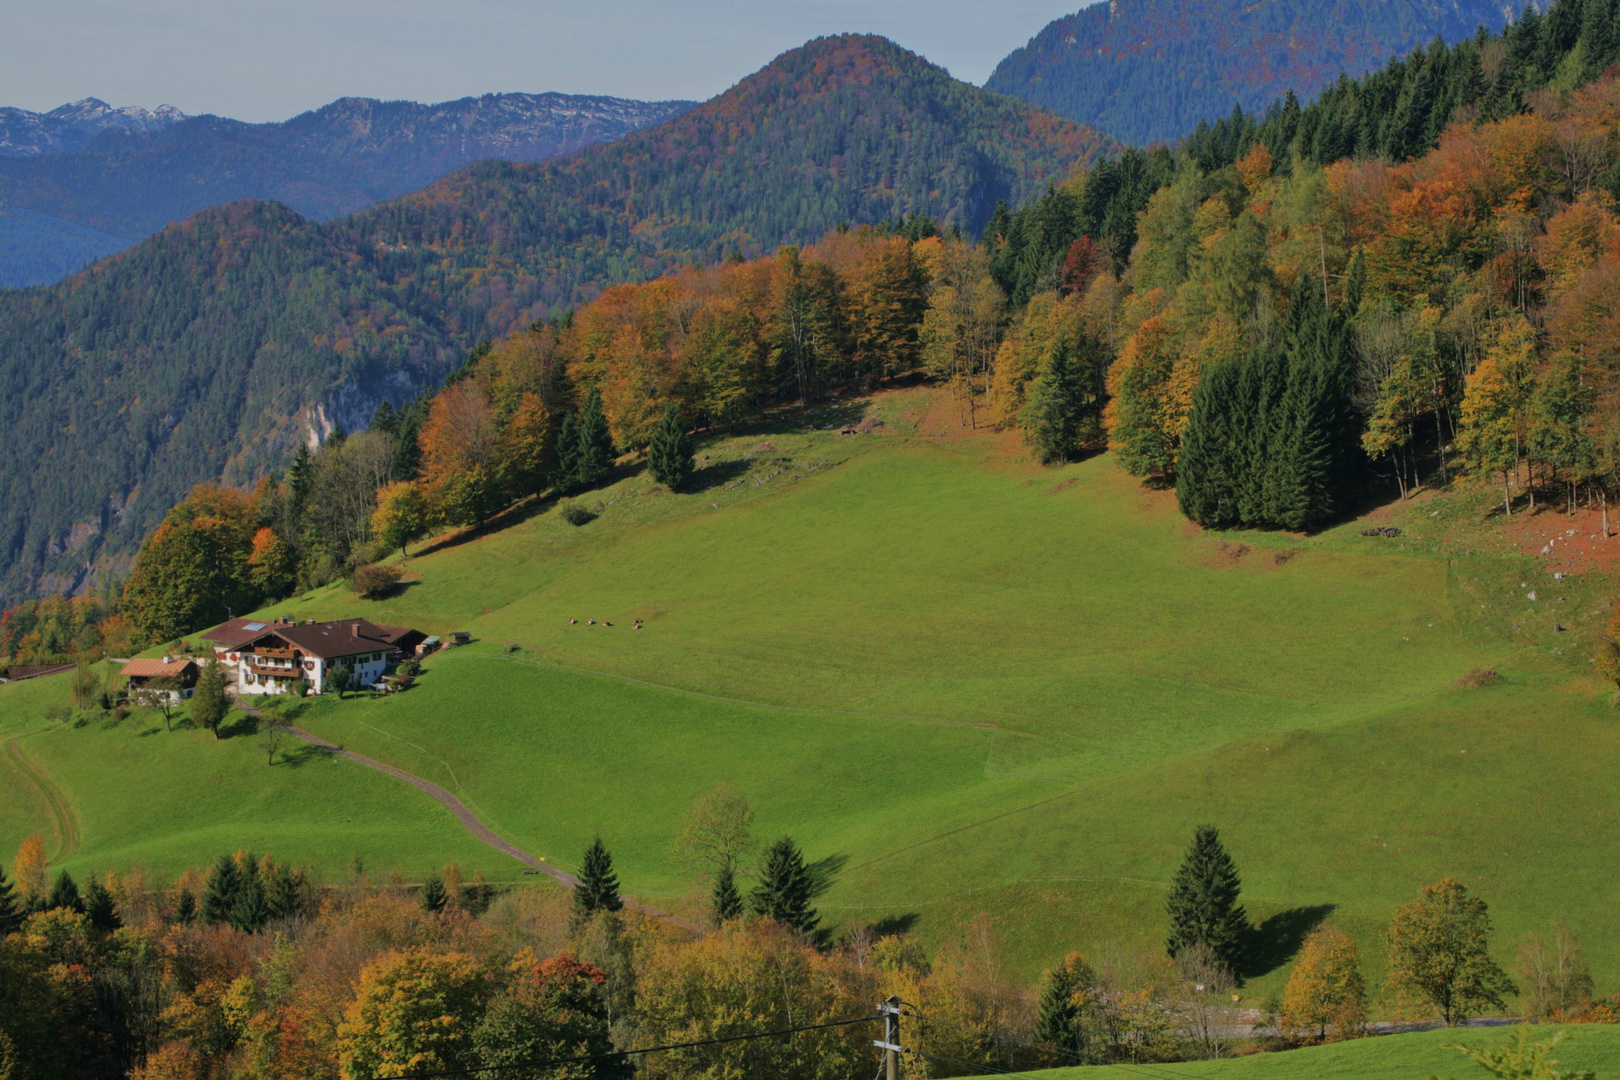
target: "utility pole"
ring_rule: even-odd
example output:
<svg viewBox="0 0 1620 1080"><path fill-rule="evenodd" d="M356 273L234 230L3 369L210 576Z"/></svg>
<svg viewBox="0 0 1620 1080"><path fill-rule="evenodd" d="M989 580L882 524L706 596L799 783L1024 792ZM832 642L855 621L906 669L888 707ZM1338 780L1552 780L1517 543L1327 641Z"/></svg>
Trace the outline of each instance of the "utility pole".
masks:
<svg viewBox="0 0 1620 1080"><path fill-rule="evenodd" d="M885 1018L885 1031L884 1040L873 1043L884 1051L885 1069L885 1080L899 1080L899 1056L901 1052L899 1024L901 1008L901 1000L897 996L889 998L879 1006L878 1010Z"/></svg>

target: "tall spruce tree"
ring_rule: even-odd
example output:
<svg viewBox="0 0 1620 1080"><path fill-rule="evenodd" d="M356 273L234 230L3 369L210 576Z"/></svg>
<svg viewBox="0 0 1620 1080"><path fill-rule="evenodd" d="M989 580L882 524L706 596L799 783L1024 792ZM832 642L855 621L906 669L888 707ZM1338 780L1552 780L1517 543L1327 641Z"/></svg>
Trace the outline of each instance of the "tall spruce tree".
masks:
<svg viewBox="0 0 1620 1080"><path fill-rule="evenodd" d="M235 861L230 855L221 855L212 869L205 887L201 908L201 915L204 922L214 925L230 923L240 891L241 877Z"/></svg>
<svg viewBox="0 0 1620 1080"><path fill-rule="evenodd" d="M269 913L264 885L256 858L249 852L239 872L237 892L229 918L229 923L237 929L246 933L255 933L268 921Z"/></svg>
<svg viewBox="0 0 1620 1080"><path fill-rule="evenodd" d="M74 879L64 869L56 878L44 905L44 910L61 909L71 910L81 914L85 913L85 904Z"/></svg>
<svg viewBox="0 0 1620 1080"><path fill-rule="evenodd" d="M673 491L679 489L690 477L694 469L694 447L674 404L670 404L654 431L648 453L648 468L654 479Z"/></svg>
<svg viewBox="0 0 1620 1080"><path fill-rule="evenodd" d="M756 914L773 919L779 923L806 934L813 933L820 919L811 904L814 891L814 881L800 851L790 837L782 837L766 851L762 866L760 883L751 897L751 905Z"/></svg>
<svg viewBox="0 0 1620 1080"><path fill-rule="evenodd" d="M619 883L614 870L611 856L598 835L585 853L574 891L570 923L572 932L577 932L597 911L616 912L622 909L623 902L619 895Z"/></svg>
<svg viewBox="0 0 1620 1080"><path fill-rule="evenodd" d="M24 909L15 887L5 873L4 869L0 867L0 939L20 929L24 919Z"/></svg>
<svg viewBox="0 0 1620 1080"><path fill-rule="evenodd" d="M1054 348L1045 368L1029 386L1021 420L1037 457L1043 464L1061 464L1074 459L1079 454L1082 398L1084 394L1080 370L1069 349L1060 345Z"/></svg>
<svg viewBox="0 0 1620 1080"><path fill-rule="evenodd" d="M443 880L438 873L432 873L425 881L418 895L418 901L423 910L432 913L439 913L446 907L448 898Z"/></svg>
<svg viewBox="0 0 1620 1080"><path fill-rule="evenodd" d="M1237 868L1221 842L1216 827L1206 825L1197 828L1192 843L1174 880L1167 901L1171 929L1165 944L1171 958L1200 947L1208 950L1211 959L1235 976L1240 975L1242 955L1249 929L1246 913L1238 902L1241 886Z"/></svg>
<svg viewBox="0 0 1620 1080"><path fill-rule="evenodd" d="M194 894L188 889L180 888L177 892L174 914L174 922L183 925L189 925L194 922L197 914L197 906Z"/></svg>
<svg viewBox="0 0 1620 1080"><path fill-rule="evenodd" d="M575 485L580 488L594 487L608 478L613 467L614 449L600 391L592 389L587 396L576 424L577 457L575 464Z"/></svg>
<svg viewBox="0 0 1620 1080"><path fill-rule="evenodd" d="M1046 973L1040 994L1036 1034L1039 1039L1071 1055L1079 1055L1083 1046L1083 1035L1080 1024L1082 1013L1082 994L1095 985L1095 975L1091 968L1077 952L1066 958L1064 962Z"/></svg>
<svg viewBox="0 0 1620 1080"><path fill-rule="evenodd" d="M729 864L721 867L716 877L713 895L714 916L717 926L739 918L743 913L743 900L736 885L734 872Z"/></svg>
<svg viewBox="0 0 1620 1080"><path fill-rule="evenodd" d="M123 923L117 912L115 903L109 891L100 880L93 877L88 880L85 892L85 913L90 924L95 929L104 933L111 933L122 927Z"/></svg>
<svg viewBox="0 0 1620 1080"><path fill-rule="evenodd" d="M557 430L557 456L554 486L559 492L566 493L576 489L578 480L579 443L575 415L571 413L564 413L559 422Z"/></svg>

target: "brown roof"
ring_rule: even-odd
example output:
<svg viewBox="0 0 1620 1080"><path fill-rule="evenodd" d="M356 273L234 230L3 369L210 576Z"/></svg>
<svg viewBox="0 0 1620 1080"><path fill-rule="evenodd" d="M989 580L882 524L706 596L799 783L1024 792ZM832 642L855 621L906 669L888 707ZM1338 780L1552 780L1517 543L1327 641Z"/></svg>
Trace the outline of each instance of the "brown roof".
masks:
<svg viewBox="0 0 1620 1080"><path fill-rule="evenodd" d="M271 638L277 638L299 649L306 654L322 659L332 659L368 652L392 650L400 638L413 632L407 628L379 626L363 619L350 619L330 622L278 625L267 629L244 645Z"/></svg>
<svg viewBox="0 0 1620 1080"><path fill-rule="evenodd" d="M260 636L265 630L291 624L287 620L268 618L234 618L200 635L203 639L228 648L243 644Z"/></svg>
<svg viewBox="0 0 1620 1080"><path fill-rule="evenodd" d="M184 674L187 668L194 666L193 661L184 657L166 662L162 659L154 658L138 658L131 660L119 673L124 676L147 678L179 677Z"/></svg>

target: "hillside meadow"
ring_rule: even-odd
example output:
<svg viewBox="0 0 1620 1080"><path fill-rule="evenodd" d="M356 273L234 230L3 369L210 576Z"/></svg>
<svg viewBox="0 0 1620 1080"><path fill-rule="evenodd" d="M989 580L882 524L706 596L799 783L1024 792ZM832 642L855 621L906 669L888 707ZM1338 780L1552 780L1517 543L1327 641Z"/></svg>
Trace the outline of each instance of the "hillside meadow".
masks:
<svg viewBox="0 0 1620 1080"><path fill-rule="evenodd" d="M1378 511L1407 529L1400 539L1362 537L1356 521L1315 536L1202 533L1175 513L1173 495L1139 488L1105 457L1042 470L1008 436L962 433L947 397L920 391L884 394L860 407L885 422L875 434L837 435L855 409L845 405L703 445L694 490L671 496L635 469L585 500L600 516L576 529L548 502L525 505L485 536L447 536L412 552L403 589L372 604L332 586L267 610L302 618L350 615L474 635L474 644L432 657L415 689L392 698L283 702L300 727L449 787L508 838L566 868L600 832L630 892L690 911L704 887L670 850L682 810L723 779L754 801L761 839L790 833L831 878L820 909L833 927L888 920L937 945L988 912L1017 975L1029 979L1071 949L1159 948L1164 891L1195 824L1216 822L1244 875L1245 903L1260 928L1249 1005L1280 989L1288 958L1309 926L1329 918L1356 936L1375 987L1382 975L1381 927L1422 884L1453 873L1490 900L1504 961L1522 934L1566 916L1592 960L1601 990L1620 977L1620 943L1610 926L1613 886L1589 853L1620 842L1612 778L1620 756L1613 692L1590 674L1584 636L1606 616L1607 587L1598 574L1554 580L1543 563L1515 553L1487 517L1490 496L1465 491ZM1 729L66 793L80 820L78 848L58 861L76 872L139 861L166 873L248 843L339 879L355 857L414 879L452 858L499 881L523 880L520 867L470 840L433 802L385 777L314 755L269 767L248 726L222 742L139 715L114 728L47 726L37 717L59 679L0 688ZM43 799L0 818L0 844L50 826ZM1456 690L1457 679L1477 668L1501 673L1495 686Z"/></svg>

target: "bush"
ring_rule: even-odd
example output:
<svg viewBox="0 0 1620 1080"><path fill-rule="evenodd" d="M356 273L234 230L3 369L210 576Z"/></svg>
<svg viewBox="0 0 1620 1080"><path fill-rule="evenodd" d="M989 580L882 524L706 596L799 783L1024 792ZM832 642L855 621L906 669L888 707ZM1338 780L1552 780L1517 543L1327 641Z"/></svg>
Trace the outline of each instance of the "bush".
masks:
<svg viewBox="0 0 1620 1080"><path fill-rule="evenodd" d="M402 570L397 566L364 565L355 569L350 581L351 589L365 599L376 599L387 595L395 589L402 575Z"/></svg>
<svg viewBox="0 0 1620 1080"><path fill-rule="evenodd" d="M565 521L574 526L583 526L598 516L579 503L569 503L562 510L562 515Z"/></svg>
<svg viewBox="0 0 1620 1080"><path fill-rule="evenodd" d="M400 663L396 669L396 673L399 677L407 679L413 678L420 672L420 664L418 660L414 658L407 658Z"/></svg>

